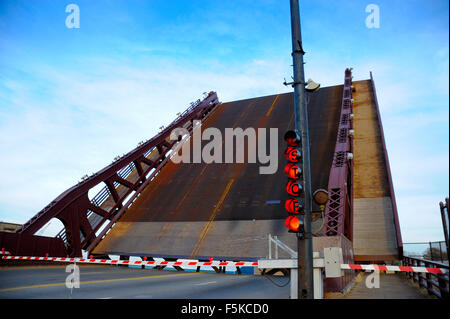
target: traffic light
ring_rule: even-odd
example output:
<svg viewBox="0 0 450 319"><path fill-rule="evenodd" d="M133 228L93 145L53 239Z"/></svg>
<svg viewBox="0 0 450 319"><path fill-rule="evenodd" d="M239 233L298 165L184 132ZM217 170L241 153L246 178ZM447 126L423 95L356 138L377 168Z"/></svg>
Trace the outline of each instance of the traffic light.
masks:
<svg viewBox="0 0 450 319"><path fill-rule="evenodd" d="M293 163L288 163L285 167L285 172L288 177L292 179L299 179L302 173L302 171L300 167L297 164Z"/></svg>
<svg viewBox="0 0 450 319"><path fill-rule="evenodd" d="M286 200L285 205L286 210L290 213L295 214L296 214L300 213L303 209L303 204L296 199L295 199L289 198L291 199Z"/></svg>
<svg viewBox="0 0 450 319"><path fill-rule="evenodd" d="M286 191L292 196L298 197L301 195L303 188L302 190L302 186L299 182L292 180L288 180L287 184L286 185Z"/></svg>
<svg viewBox="0 0 450 319"><path fill-rule="evenodd" d="M301 180L302 176L302 170L301 166L302 162L302 158L300 149L301 141L297 132L291 130L286 132L284 138L287 143L287 147L284 153L284 155L287 160L287 164L285 167L284 171L288 179L285 189L290 196L291 197L285 201L285 208L289 215L285 220L285 224L289 232L298 233L303 233L303 224L304 224L302 216L304 207L301 198L303 192L303 188Z"/></svg>
<svg viewBox="0 0 450 319"><path fill-rule="evenodd" d="M286 132L284 136L285 141L287 142L289 146L299 146L300 144L300 138L296 131L290 130Z"/></svg>
<svg viewBox="0 0 450 319"><path fill-rule="evenodd" d="M285 221L285 224L286 226L289 230L289 232L293 232L297 233L301 231L303 227L303 224L301 220L296 216L288 216Z"/></svg>
<svg viewBox="0 0 450 319"><path fill-rule="evenodd" d="M301 153L299 149L291 146L290 146L286 149L285 154L285 156L287 160L291 162L296 163L300 160L301 156Z"/></svg>

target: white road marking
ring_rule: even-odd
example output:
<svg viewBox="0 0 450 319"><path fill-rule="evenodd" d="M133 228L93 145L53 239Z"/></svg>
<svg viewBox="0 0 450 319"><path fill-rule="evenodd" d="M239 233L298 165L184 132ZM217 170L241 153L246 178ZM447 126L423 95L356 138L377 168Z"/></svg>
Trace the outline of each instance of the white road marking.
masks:
<svg viewBox="0 0 450 319"><path fill-rule="evenodd" d="M216 283L216 281L209 281L211 282L207 282L195 284L196 285L204 285Z"/></svg>

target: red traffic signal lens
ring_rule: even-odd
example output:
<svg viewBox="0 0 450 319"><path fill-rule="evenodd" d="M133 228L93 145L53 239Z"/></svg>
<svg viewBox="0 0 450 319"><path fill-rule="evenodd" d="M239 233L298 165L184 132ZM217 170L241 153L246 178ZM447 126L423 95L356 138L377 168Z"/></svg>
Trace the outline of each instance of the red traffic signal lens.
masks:
<svg viewBox="0 0 450 319"><path fill-rule="evenodd" d="M300 150L294 147L291 146L287 148L284 155L285 155L285 158L291 162L297 163L300 159L301 158L301 154Z"/></svg>
<svg viewBox="0 0 450 319"><path fill-rule="evenodd" d="M302 171L300 167L297 165L293 163L290 163L285 166L285 174L290 178L294 179L298 179L301 175Z"/></svg>
<svg viewBox="0 0 450 319"><path fill-rule="evenodd" d="M298 146L300 143L300 138L298 134L294 131L292 130L290 130L286 132L284 136L284 140L291 146Z"/></svg>
<svg viewBox="0 0 450 319"><path fill-rule="evenodd" d="M295 214L300 213L301 209L303 209L303 206L301 202L300 202L296 199L287 199L285 203L285 208L289 213L293 213Z"/></svg>
<svg viewBox="0 0 450 319"><path fill-rule="evenodd" d="M298 232L301 230L302 226L302 222L298 217L294 216L288 216L285 221L285 224L287 228L291 231Z"/></svg>
<svg viewBox="0 0 450 319"><path fill-rule="evenodd" d="M296 197L300 196L302 189L302 188L301 184L296 181L290 180L286 185L286 191L291 195Z"/></svg>

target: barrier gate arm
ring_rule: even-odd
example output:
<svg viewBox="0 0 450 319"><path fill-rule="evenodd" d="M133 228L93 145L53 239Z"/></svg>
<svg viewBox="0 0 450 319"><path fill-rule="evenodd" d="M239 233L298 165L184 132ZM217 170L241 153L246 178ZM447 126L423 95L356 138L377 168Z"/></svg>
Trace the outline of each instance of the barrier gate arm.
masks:
<svg viewBox="0 0 450 319"><path fill-rule="evenodd" d="M10 256L7 251L2 250L2 260L39 261L75 263L102 264L107 265L121 265L160 266L198 266L225 267L229 266L236 267L256 267L260 269L290 269L290 299L297 299L297 258L283 259L263 259L256 261L224 262L222 261L170 261L122 260L82 258L15 256ZM324 248L324 257L318 252L313 252L313 267L314 299L323 299L323 282L324 278L337 278L343 276L343 270L384 271L417 272L440 274L448 274L448 269L444 268L419 267L409 266L371 265L349 264L342 263L342 249L339 247L331 247L329 248Z"/></svg>
<svg viewBox="0 0 450 319"><path fill-rule="evenodd" d="M112 265L131 265L154 266L213 266L217 267L221 266L246 267L258 267L259 269L270 268L292 268L297 266L297 259L285 259L259 260L255 262L244 261L240 262L227 262L213 261L209 262L191 261L148 261L138 260L134 261L126 260L97 259L89 258L76 258L54 257L16 256L11 256L4 254L1 259L8 260L31 261L64 262L69 262ZM340 275L333 276L328 272L330 268L337 272L339 270L370 270L385 271L408 272L416 272L442 274L448 274L447 268L440 268L405 266L375 265L347 264L327 264L327 258L314 258L313 262L314 268L325 268L325 278L334 278L342 276ZM268 263L273 261L273 265Z"/></svg>

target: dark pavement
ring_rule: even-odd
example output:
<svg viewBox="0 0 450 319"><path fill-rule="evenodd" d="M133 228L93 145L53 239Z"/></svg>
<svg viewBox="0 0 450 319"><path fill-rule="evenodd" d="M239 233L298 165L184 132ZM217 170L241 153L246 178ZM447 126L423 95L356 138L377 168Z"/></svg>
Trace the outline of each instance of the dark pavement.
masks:
<svg viewBox="0 0 450 319"><path fill-rule="evenodd" d="M125 267L111 266L80 266L80 288L69 289L65 286L66 278L72 272L65 272L67 264L63 266L40 266L8 267L0 268L0 299L13 299L17 298L26 299L99 299L137 299L141 298L148 299L239 299L243 298L266 299L289 298L289 284L281 288L276 286L269 280L263 276L184 272L146 269L133 269ZM287 283L289 278L285 277L271 277L279 286Z"/></svg>

